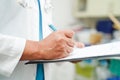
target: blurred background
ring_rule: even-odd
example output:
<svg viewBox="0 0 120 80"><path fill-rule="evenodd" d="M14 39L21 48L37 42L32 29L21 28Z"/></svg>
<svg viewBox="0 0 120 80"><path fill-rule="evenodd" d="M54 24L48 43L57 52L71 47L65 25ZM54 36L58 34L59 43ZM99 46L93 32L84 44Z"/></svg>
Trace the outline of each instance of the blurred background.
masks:
<svg viewBox="0 0 120 80"><path fill-rule="evenodd" d="M74 38L77 41L83 42L86 46L96 45L106 43L117 41L119 41L120 39L120 22L119 24L120 16L120 0L52 0L53 10L53 22L55 26L57 26L58 29L71 29L75 31L76 32ZM52 74L51 79L54 80L120 80L120 62L119 58L112 57L111 59L104 59L98 60L97 58L95 59L90 59L82 61L76 64L74 64L67 62L62 63L64 64L58 63L58 65L53 65L53 69L54 69L51 74Z"/></svg>

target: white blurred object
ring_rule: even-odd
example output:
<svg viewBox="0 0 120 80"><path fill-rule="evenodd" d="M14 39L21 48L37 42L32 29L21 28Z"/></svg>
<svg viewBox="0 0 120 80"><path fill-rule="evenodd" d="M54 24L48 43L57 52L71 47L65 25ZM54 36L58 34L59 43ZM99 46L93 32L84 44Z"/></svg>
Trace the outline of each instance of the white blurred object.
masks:
<svg viewBox="0 0 120 80"><path fill-rule="evenodd" d="M85 44L89 44L90 43L89 38L90 40L90 31L88 30L83 30L85 31L81 31L77 33L76 34L79 41L85 43Z"/></svg>
<svg viewBox="0 0 120 80"><path fill-rule="evenodd" d="M96 33L96 30L92 29L86 29L81 31L80 31L76 33L76 35L79 41L85 43L86 44L90 44L90 37L92 33Z"/></svg>
<svg viewBox="0 0 120 80"><path fill-rule="evenodd" d="M54 73L52 77L52 80L74 80L75 73L74 68L74 64L73 64L69 62L66 62L59 65L58 63L58 65L54 65L53 69L54 67L54 72L52 73Z"/></svg>
<svg viewBox="0 0 120 80"><path fill-rule="evenodd" d="M115 40L120 40L120 31L114 31L113 35Z"/></svg>
<svg viewBox="0 0 120 80"><path fill-rule="evenodd" d="M106 80L109 76L110 78L111 74L109 70L105 67L97 67L96 70L97 76L97 80Z"/></svg>

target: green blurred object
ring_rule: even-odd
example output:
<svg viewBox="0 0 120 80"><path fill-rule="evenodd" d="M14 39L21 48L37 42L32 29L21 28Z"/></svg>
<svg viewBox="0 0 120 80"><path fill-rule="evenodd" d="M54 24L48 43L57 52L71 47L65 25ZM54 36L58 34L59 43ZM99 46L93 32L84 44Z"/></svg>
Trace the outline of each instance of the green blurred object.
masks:
<svg viewBox="0 0 120 80"><path fill-rule="evenodd" d="M120 60L115 59L111 59L110 62L109 70L111 71L113 75L118 76L120 76Z"/></svg>
<svg viewBox="0 0 120 80"><path fill-rule="evenodd" d="M91 78L93 76L94 68L93 66L89 65L87 65L83 66L79 63L75 65L76 69L76 74L79 75L84 76L82 77Z"/></svg>

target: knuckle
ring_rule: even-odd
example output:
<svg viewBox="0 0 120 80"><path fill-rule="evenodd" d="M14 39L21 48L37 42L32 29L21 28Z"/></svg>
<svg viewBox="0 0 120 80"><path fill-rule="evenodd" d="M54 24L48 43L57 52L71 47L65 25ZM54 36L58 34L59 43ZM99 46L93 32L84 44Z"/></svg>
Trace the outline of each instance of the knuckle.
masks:
<svg viewBox="0 0 120 80"><path fill-rule="evenodd" d="M60 49L63 51L65 51L65 46L64 45L60 45Z"/></svg>
<svg viewBox="0 0 120 80"><path fill-rule="evenodd" d="M70 35L71 34L72 34L76 33L72 30L69 30Z"/></svg>
<svg viewBox="0 0 120 80"><path fill-rule="evenodd" d="M71 47L74 47L75 43L71 40L70 40L68 42L67 40L67 44Z"/></svg>
<svg viewBox="0 0 120 80"><path fill-rule="evenodd" d="M67 51L65 52L70 53L71 51L71 49L67 49Z"/></svg>
<svg viewBox="0 0 120 80"><path fill-rule="evenodd" d="M61 43L65 41L66 40L62 37L59 37L57 40L57 42Z"/></svg>
<svg viewBox="0 0 120 80"><path fill-rule="evenodd" d="M66 45L64 45L60 43L56 45L56 50L59 52L64 52L66 47L64 46Z"/></svg>

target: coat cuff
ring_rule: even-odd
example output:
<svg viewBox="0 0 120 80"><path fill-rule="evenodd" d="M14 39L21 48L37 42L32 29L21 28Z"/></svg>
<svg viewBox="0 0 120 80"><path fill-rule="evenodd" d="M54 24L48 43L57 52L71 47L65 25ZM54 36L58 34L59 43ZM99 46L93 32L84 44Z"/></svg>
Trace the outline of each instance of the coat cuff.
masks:
<svg viewBox="0 0 120 80"><path fill-rule="evenodd" d="M14 40L9 42L11 42L10 45L11 45L9 50L7 52L8 55L3 55L4 59L2 61L4 62L0 62L0 64L3 66L0 66L0 74L4 76L9 77L12 73L14 70L16 66L19 62L25 47L26 41L25 39L19 38L15 38L11 40Z"/></svg>

